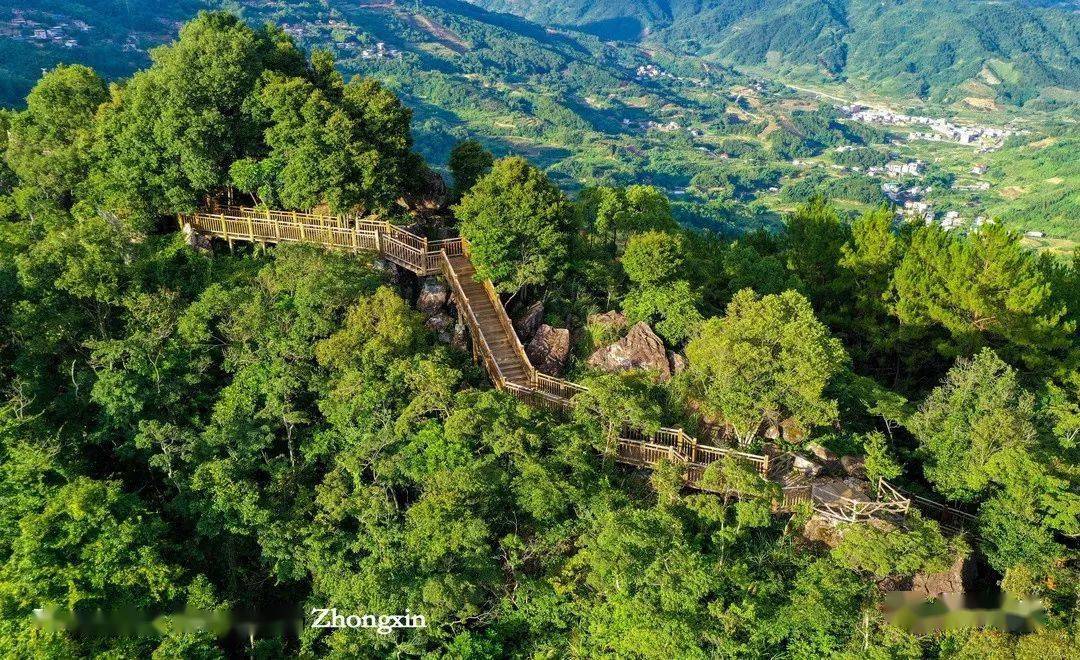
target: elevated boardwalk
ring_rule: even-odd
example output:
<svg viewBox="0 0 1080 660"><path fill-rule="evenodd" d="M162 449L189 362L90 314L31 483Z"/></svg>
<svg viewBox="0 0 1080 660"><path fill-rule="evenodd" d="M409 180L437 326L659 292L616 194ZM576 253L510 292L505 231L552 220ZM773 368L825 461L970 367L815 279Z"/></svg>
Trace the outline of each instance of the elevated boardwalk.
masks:
<svg viewBox="0 0 1080 660"><path fill-rule="evenodd" d="M374 217L339 216L235 207L225 208L179 216L182 230L233 241L269 244L304 243L353 252L371 252L418 275L442 275L451 286L461 319L468 326L472 339L474 359L482 363L494 386L536 406L569 410L572 398L586 388L573 382L543 374L532 365L491 282L477 280L468 252L468 243L462 237L433 241ZM883 480L878 482L875 500L855 499L844 493L806 483L795 467L792 453L773 456L744 453L731 448L703 444L680 429L662 429L651 435L627 428L620 435L614 458L624 464L650 468L664 461L685 465L684 478L688 487L706 491L701 478L710 464L730 457L753 466L762 476L781 485L784 495L775 509L789 511L809 501L816 512L837 521L855 522L874 517L905 515L912 502Z"/></svg>

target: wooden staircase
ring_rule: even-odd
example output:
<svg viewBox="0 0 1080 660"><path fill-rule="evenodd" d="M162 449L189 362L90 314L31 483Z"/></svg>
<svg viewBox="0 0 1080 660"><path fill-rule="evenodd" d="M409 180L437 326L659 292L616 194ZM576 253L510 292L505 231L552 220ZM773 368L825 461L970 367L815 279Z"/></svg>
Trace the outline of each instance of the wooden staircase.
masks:
<svg viewBox="0 0 1080 660"><path fill-rule="evenodd" d="M507 332L501 319L505 312L496 308L496 303L488 293L484 285L475 279L475 269L467 256L459 255L448 259L454 278L458 281L464 294L463 298L477 322L479 330L503 379L508 382L518 386L527 388L532 386L532 368L523 355L517 348L519 341L516 336Z"/></svg>
<svg viewBox="0 0 1080 660"><path fill-rule="evenodd" d="M256 243L303 243L352 252L371 252L420 276L441 274L451 286L460 319L467 324L472 338L474 359L483 364L494 385L531 405L562 410L570 409L573 397L586 389L573 382L543 374L532 365L491 282L477 280L475 268L468 255L468 243L460 237L433 241L374 217L342 216L240 207L225 207L178 217L182 231L223 238L231 245L235 240ZM814 508L843 521L861 521L881 512L906 512L911 503L881 479L877 500L870 502L835 496L826 501L815 495L812 486L792 479L791 455L769 457L701 443L681 429L663 428L648 435L627 427L619 435L615 458L621 463L650 468L667 461L683 465L686 486L702 490L710 490L701 480L707 466L720 460L735 459L752 466L760 475L784 487L783 500L775 503L777 510L790 511L802 501L812 501Z"/></svg>

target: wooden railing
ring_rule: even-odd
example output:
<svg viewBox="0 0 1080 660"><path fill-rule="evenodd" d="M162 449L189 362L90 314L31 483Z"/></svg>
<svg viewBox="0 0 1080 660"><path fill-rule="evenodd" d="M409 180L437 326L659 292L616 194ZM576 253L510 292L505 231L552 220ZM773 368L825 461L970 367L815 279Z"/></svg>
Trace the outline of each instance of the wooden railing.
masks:
<svg viewBox="0 0 1080 660"><path fill-rule="evenodd" d="M482 286L496 314L499 323L510 342L511 346L522 362L526 369L526 376L531 384L535 384L537 371L531 362L517 334L496 290L490 280L483 280Z"/></svg>
<svg viewBox="0 0 1080 660"><path fill-rule="evenodd" d="M647 434L635 429L627 428L619 434L618 455L620 462L646 467L653 467L663 460L685 466L684 479L688 486L701 490L711 491L716 490L703 481L704 474L711 464L730 458L747 463L764 478L769 472L769 457L701 443L681 429L663 428L654 433Z"/></svg>
<svg viewBox="0 0 1080 660"><path fill-rule="evenodd" d="M977 538L978 517L971 513L949 505L915 494L893 487L897 495L910 501L913 506L926 516L938 522L942 528L952 532L966 532Z"/></svg>
<svg viewBox="0 0 1080 660"><path fill-rule="evenodd" d="M355 251L373 251L390 261L421 275L440 273L440 254L445 253L454 256L462 253L462 240L458 238L435 241L430 246L428 240L387 222L371 218L329 216L310 213L277 211L236 207L224 207L214 213L198 213L180 216L181 226L187 225L197 232L218 236L231 243L237 240L259 243L277 243L290 242L316 244L324 247Z"/></svg>
<svg viewBox="0 0 1080 660"><path fill-rule="evenodd" d="M804 502L813 502L812 495L812 486L806 485L784 487L782 490L782 500L776 504L774 508L779 511L792 511L799 505Z"/></svg>
<svg viewBox="0 0 1080 660"><path fill-rule="evenodd" d="M574 382L544 374L535 370L533 385L535 389L548 395L564 401L568 404L574 396L580 393L587 391L587 388Z"/></svg>
<svg viewBox="0 0 1080 660"><path fill-rule="evenodd" d="M298 224L302 223L310 226L327 227L350 228L366 221L358 216L340 216L307 212L264 209L231 205L219 205L210 209L210 214L222 214L226 216ZM377 224L380 222L374 219L371 224ZM373 226L368 228L374 230Z"/></svg>
<svg viewBox="0 0 1080 660"><path fill-rule="evenodd" d="M509 383L506 379L484 334L458 276L454 269L447 254L442 251L441 256L442 273L450 285L472 335L475 352L478 353L495 387L499 389L505 389Z"/></svg>
<svg viewBox="0 0 1080 660"><path fill-rule="evenodd" d="M266 210L229 206L179 217L181 227L223 238L231 244L235 240L265 243L300 242L353 251L373 251L388 260L421 275L441 273L448 282L473 340L474 358L481 362L495 386L534 406L563 410L571 408L575 396L588 390L584 386L539 372L532 364L491 281L482 281L484 293L495 312L499 326L526 370L527 385L508 381L469 299L450 258L468 255L468 242L461 238L431 240L374 217ZM770 465L770 457L700 443L680 429L663 428L652 435L629 429L620 434L616 452L619 462L651 468L663 460L684 464L686 484L707 491L701 479L710 464L731 457L749 464L767 480L782 481L780 471L791 468L791 457L781 465ZM800 502L811 501L817 511L837 520L856 521L887 513L906 513L911 501L882 479L878 484L878 501L869 502L818 493L809 485L792 485L786 488L779 509L790 510Z"/></svg>
<svg viewBox="0 0 1080 660"><path fill-rule="evenodd" d="M872 518L887 515L906 515L910 507L910 500L901 496L896 490L882 478L878 483L878 492L876 501L858 500L838 495L818 486L812 486L811 497L814 503L815 511L840 522L862 522Z"/></svg>

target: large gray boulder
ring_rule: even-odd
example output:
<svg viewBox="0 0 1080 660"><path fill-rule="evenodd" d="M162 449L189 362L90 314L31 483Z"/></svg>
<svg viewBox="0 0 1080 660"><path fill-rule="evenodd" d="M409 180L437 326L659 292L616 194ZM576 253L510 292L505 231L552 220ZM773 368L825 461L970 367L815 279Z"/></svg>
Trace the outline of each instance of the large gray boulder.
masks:
<svg viewBox="0 0 1080 660"><path fill-rule="evenodd" d="M445 312L439 312L427 318L424 323L425 327L436 334L439 341L448 344L453 340L453 336L455 324L455 319Z"/></svg>
<svg viewBox="0 0 1080 660"><path fill-rule="evenodd" d="M911 591L931 597L941 594L954 594L963 593L968 589L964 586L975 582L975 563L970 557L958 557L950 568L940 573L919 573L914 576Z"/></svg>
<svg viewBox="0 0 1080 660"><path fill-rule="evenodd" d="M530 341L543 323L544 313L544 307L542 301L537 301L530 306L523 315L514 321L513 325L522 342Z"/></svg>
<svg viewBox="0 0 1080 660"><path fill-rule="evenodd" d="M423 277L417 301L417 308L425 318L429 318L444 311L449 298L449 286L439 278L433 276Z"/></svg>
<svg viewBox="0 0 1080 660"><path fill-rule="evenodd" d="M554 376L561 375L566 365L570 352L570 333L568 329L562 328L554 328L546 324L541 324L525 348L530 361L536 369L543 373Z"/></svg>
<svg viewBox="0 0 1080 660"><path fill-rule="evenodd" d="M190 224L185 224L182 229L187 244L195 250L205 252L213 252L211 237L197 233Z"/></svg>
<svg viewBox="0 0 1080 660"><path fill-rule="evenodd" d="M835 522L819 514L814 513L807 521L802 530L802 536L809 542L822 544L830 548L835 548L841 543L841 535L836 526Z"/></svg>
<svg viewBox="0 0 1080 660"><path fill-rule="evenodd" d="M599 370L613 373L635 369L652 370L662 382L668 380L672 377L672 365L668 357L668 353L662 341L646 323L640 322L633 326L625 337L607 346L598 349L588 358L588 365Z"/></svg>
<svg viewBox="0 0 1080 660"><path fill-rule="evenodd" d="M388 282L396 286L400 285L402 280L401 273L397 265L383 258L373 258L371 264L373 269L381 273Z"/></svg>
<svg viewBox="0 0 1080 660"><path fill-rule="evenodd" d="M446 207L449 200L449 189L441 175L424 164L418 171L414 171L408 179L409 183L399 202L408 209L420 213L432 213Z"/></svg>
<svg viewBox="0 0 1080 660"><path fill-rule="evenodd" d="M844 455L839 459L845 473L849 476L859 478L866 478L865 456Z"/></svg>
<svg viewBox="0 0 1080 660"><path fill-rule="evenodd" d="M470 343L471 339L467 324L460 320L455 323L450 345L454 348L467 353L470 351Z"/></svg>

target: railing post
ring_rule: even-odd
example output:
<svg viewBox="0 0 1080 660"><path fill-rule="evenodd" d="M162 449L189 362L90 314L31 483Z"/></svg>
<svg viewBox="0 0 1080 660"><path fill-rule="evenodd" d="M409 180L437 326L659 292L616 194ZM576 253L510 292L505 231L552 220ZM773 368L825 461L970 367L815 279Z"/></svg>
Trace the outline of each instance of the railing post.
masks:
<svg viewBox="0 0 1080 660"><path fill-rule="evenodd" d="M763 476L768 477L769 473L770 459L770 455L766 454L763 461L762 468Z"/></svg>

